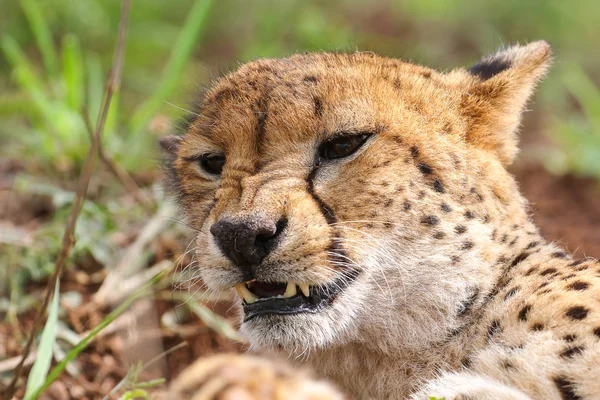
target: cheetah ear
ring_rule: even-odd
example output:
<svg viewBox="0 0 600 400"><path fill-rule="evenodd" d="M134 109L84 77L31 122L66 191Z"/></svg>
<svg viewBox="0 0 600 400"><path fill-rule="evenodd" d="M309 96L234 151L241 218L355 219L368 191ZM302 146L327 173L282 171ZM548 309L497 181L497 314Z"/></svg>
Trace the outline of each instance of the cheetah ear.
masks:
<svg viewBox="0 0 600 400"><path fill-rule="evenodd" d="M468 122L467 140L478 147L494 152L505 166L510 164L514 159L518 151L517 144L517 131L525 105L532 94L538 81L545 75L549 67L552 53L549 44L544 41L537 41L524 46L514 46L484 58L475 65L466 71L466 82L467 91L463 94L461 108Z"/></svg>
<svg viewBox="0 0 600 400"><path fill-rule="evenodd" d="M175 158L178 149L179 149L181 142L183 138L182 136L170 135L166 135L168 136L163 136L159 138L159 145L162 151L170 158Z"/></svg>

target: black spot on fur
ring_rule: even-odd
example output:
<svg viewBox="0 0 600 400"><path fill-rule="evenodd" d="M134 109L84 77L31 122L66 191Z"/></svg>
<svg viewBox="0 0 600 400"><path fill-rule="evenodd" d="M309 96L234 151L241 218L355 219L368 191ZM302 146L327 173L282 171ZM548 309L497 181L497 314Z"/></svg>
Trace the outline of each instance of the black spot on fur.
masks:
<svg viewBox="0 0 600 400"><path fill-rule="evenodd" d="M461 246L461 250L469 250L473 248L474 247L474 243L471 241L465 241Z"/></svg>
<svg viewBox="0 0 600 400"><path fill-rule="evenodd" d="M393 205L394 200L391 198L389 198L389 200L388 198L384 204L384 207L388 208Z"/></svg>
<svg viewBox="0 0 600 400"><path fill-rule="evenodd" d="M429 215L423 217L420 222L423 224L427 225L432 226L438 225L440 221L438 217L433 215Z"/></svg>
<svg viewBox="0 0 600 400"><path fill-rule="evenodd" d="M511 370L516 369L516 368L512 362L508 360L503 360L501 363L501 365L504 369L509 370Z"/></svg>
<svg viewBox="0 0 600 400"><path fill-rule="evenodd" d="M563 337L563 341L564 340L568 342L573 342L577 337L576 335L572 334L568 334Z"/></svg>
<svg viewBox="0 0 600 400"><path fill-rule="evenodd" d="M589 310L586 308L582 306L573 306L566 311L565 315L570 318L576 320L582 320L586 318L588 314Z"/></svg>
<svg viewBox="0 0 600 400"><path fill-rule="evenodd" d="M548 268L544 270L540 273L541 276L545 276L557 272L556 268Z"/></svg>
<svg viewBox="0 0 600 400"><path fill-rule="evenodd" d="M582 400L582 398L575 393L574 393L572 388L573 386L572 382L563 376L559 376L554 378L553 380L557 388L560 393L563 400Z"/></svg>
<svg viewBox="0 0 600 400"><path fill-rule="evenodd" d="M487 80L511 67L511 61L507 59L503 58L492 58L490 59L482 60L468 70L471 74L475 75L484 80Z"/></svg>
<svg viewBox="0 0 600 400"><path fill-rule="evenodd" d="M418 146L413 146L410 148L411 154L415 158L419 156L419 150Z"/></svg>
<svg viewBox="0 0 600 400"><path fill-rule="evenodd" d="M409 211L412 207L412 204L407 200L406 199L403 203L403 208L405 211Z"/></svg>
<svg viewBox="0 0 600 400"><path fill-rule="evenodd" d="M432 168L427 164L423 163L419 163L418 166L419 170L424 174L427 175L432 173Z"/></svg>
<svg viewBox="0 0 600 400"><path fill-rule="evenodd" d="M508 239L508 235L507 234L503 234L500 240L501 243L506 243L507 239Z"/></svg>
<svg viewBox="0 0 600 400"><path fill-rule="evenodd" d="M477 189L473 187L470 189L470 193L474 195L476 197L477 201L482 202L484 199L482 195L476 190Z"/></svg>
<svg viewBox="0 0 600 400"><path fill-rule="evenodd" d="M468 219L474 219L475 217L474 213L471 211L466 211L464 214L464 216Z"/></svg>
<svg viewBox="0 0 600 400"><path fill-rule="evenodd" d="M550 284L550 281L545 281L547 282L543 282L538 286L537 290L539 290L545 287Z"/></svg>
<svg viewBox="0 0 600 400"><path fill-rule="evenodd" d="M577 281L567 285L567 289L570 290L582 291L587 289L589 286L590 285L586 282L581 281Z"/></svg>
<svg viewBox="0 0 600 400"><path fill-rule="evenodd" d="M529 276L534 273L537 269L537 267L535 266L533 267L531 267L527 272L526 270L525 276Z"/></svg>
<svg viewBox="0 0 600 400"><path fill-rule="evenodd" d="M529 258L529 253L520 253L510 264L510 268L514 267L515 266L526 259L528 256Z"/></svg>
<svg viewBox="0 0 600 400"><path fill-rule="evenodd" d="M518 319L522 321L526 321L528 317L528 315L531 309L531 305L525 305L520 311L518 315Z"/></svg>
<svg viewBox="0 0 600 400"><path fill-rule="evenodd" d="M505 301L514 296L519 290L521 289L517 286L512 288L505 294L504 299Z"/></svg>
<svg viewBox="0 0 600 400"><path fill-rule="evenodd" d="M436 239L443 239L445 237L445 233L440 231L439 231L435 233L434 233L433 237Z"/></svg>
<svg viewBox="0 0 600 400"><path fill-rule="evenodd" d="M587 261L586 257L581 259L579 259L570 263L569 266L573 266L571 267L577 266Z"/></svg>
<svg viewBox="0 0 600 400"><path fill-rule="evenodd" d="M530 243L529 243L527 247L525 248L527 249L531 249L539 245L539 242L538 241L534 241Z"/></svg>
<svg viewBox="0 0 600 400"><path fill-rule="evenodd" d="M540 331L544 329L544 325L540 323L535 323L532 327L531 329L534 331Z"/></svg>
<svg viewBox="0 0 600 400"><path fill-rule="evenodd" d="M557 258L566 258L567 256L568 255L564 252L560 251L558 252L556 252L552 253L552 257Z"/></svg>
<svg viewBox="0 0 600 400"><path fill-rule="evenodd" d="M435 179L433 183L433 188L436 192L441 193L445 193L445 188L443 184L437 179Z"/></svg>
<svg viewBox="0 0 600 400"><path fill-rule="evenodd" d="M487 333L487 337L488 341L490 340L501 331L502 328L499 320L493 320L488 328Z"/></svg>
<svg viewBox="0 0 600 400"><path fill-rule="evenodd" d="M574 356L582 353L585 349L583 346L574 346L568 348L562 352L560 354L561 357L566 358L570 358L574 357Z"/></svg>
<svg viewBox="0 0 600 400"><path fill-rule="evenodd" d="M533 327L532 325L531 330L538 331L540 331L544 329L544 324L542 324L538 322L537 324L533 324Z"/></svg>
<svg viewBox="0 0 600 400"><path fill-rule="evenodd" d="M462 234L466 232L467 231L467 227L459 224L459 225L456 226L455 229L454 229L457 234Z"/></svg>
<svg viewBox="0 0 600 400"><path fill-rule="evenodd" d="M595 336L596 335L599 339L600 337L600 327L596 327L598 328L595 328L593 332Z"/></svg>
<svg viewBox="0 0 600 400"><path fill-rule="evenodd" d="M426 72L421 73L422 77L427 78L425 79L430 79L431 77L431 72L428 71Z"/></svg>
<svg viewBox="0 0 600 400"><path fill-rule="evenodd" d="M310 83L315 83L317 82L317 78L315 76L311 75L308 75L303 78L304 83L305 82Z"/></svg>
<svg viewBox="0 0 600 400"><path fill-rule="evenodd" d="M515 266L525 260L531 254L524 252L520 254L511 262L510 267L511 268ZM526 275L528 275L527 273Z"/></svg>
<svg viewBox="0 0 600 400"><path fill-rule="evenodd" d="M452 209L448 204L444 203L442 203L440 207L441 207L441 210L447 213L451 212L452 210Z"/></svg>
<svg viewBox="0 0 600 400"><path fill-rule="evenodd" d="M314 113L317 118L321 118L323 114L323 106L322 101L319 97L315 97L314 100Z"/></svg>

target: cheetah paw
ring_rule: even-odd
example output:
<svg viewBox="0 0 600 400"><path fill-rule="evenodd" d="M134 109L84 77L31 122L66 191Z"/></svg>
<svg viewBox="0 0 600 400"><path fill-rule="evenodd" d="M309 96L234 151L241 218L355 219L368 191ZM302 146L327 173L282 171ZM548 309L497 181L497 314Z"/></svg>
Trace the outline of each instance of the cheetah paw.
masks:
<svg viewBox="0 0 600 400"><path fill-rule="evenodd" d="M303 372L298 370L294 370L287 364L257 357L227 354L202 359L198 361L184 371L173 383L169 391L168 399L197 400L343 400L344 396L331 385L325 382L312 379Z"/></svg>

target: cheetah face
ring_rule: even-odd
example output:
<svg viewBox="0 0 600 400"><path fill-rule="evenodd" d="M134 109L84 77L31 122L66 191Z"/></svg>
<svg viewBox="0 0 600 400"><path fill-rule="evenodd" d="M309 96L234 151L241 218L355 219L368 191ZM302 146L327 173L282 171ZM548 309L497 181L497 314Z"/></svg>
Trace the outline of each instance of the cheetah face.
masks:
<svg viewBox="0 0 600 400"><path fill-rule="evenodd" d="M497 169L497 182L506 179L503 166L515 155L511 138L497 143L475 133L491 125L514 130L519 117L497 116L481 106L491 90L484 85L512 78L520 63L507 58L502 69L495 60L470 71L460 70L445 74L404 62L363 53L298 55L287 59L254 61L218 81L207 94L183 137L164 139L163 145L172 155L168 167L179 201L197 235L195 239L199 275L210 290L223 291L234 289L239 295L243 313L242 329L256 347L284 348L293 353L354 340L361 332L381 325L404 330L414 323L413 307L432 310L424 318L437 318L454 311L450 297L468 295L470 275L482 259L474 249L478 234L488 233L482 222L476 226L474 219L509 212L510 190L476 185L480 172L491 166ZM431 306L431 287L446 285L452 288ZM496 202L483 206L479 198L495 192ZM546 44L538 44L532 53L548 52ZM461 261L473 263L473 268L456 268ZM490 68L495 69L493 77L484 76ZM479 114L490 113L489 122ZM470 206L480 213L476 218Z"/></svg>

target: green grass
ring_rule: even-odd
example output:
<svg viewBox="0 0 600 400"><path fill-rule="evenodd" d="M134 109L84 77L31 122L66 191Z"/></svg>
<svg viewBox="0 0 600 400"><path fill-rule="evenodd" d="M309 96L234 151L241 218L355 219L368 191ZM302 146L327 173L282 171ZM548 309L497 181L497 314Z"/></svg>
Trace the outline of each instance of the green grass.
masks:
<svg viewBox="0 0 600 400"><path fill-rule="evenodd" d="M167 4L158 0L146 0L143 5L134 4L126 56L123 89L115 103L105 135L105 148L122 166L131 171L152 171L157 156L152 121L158 117L175 118L181 113L172 103L185 108L186 101L216 73L230 69L238 62L258 57L274 57L307 50L370 50L393 56L401 56L442 68L471 64L481 55L507 43L546 39L553 45L558 59L549 78L541 87L535 108L537 116L552 115L567 125L548 134L567 160L575 159L581 148L572 145L570 136L580 137L574 119L591 121L591 114L581 112L597 101L597 92L583 98L574 93L567 80L574 68L581 68L593 84L599 80L600 60L596 56L594 27L600 25L600 3L589 0L568 3L560 0L549 0L541 4L510 0L472 1L398 2L342 0L324 3L315 1L290 1L285 3L262 0L249 4L241 0L206 1L176 0ZM2 153L9 154L17 151L63 174L78 168L89 141L80 117L83 106L95 121L101 97L102 81L107 71L119 10L119 0L87 0L68 6L67 0L22 0L7 5L2 42L4 62L0 62L0 74L12 75L11 83L1 79L0 118L11 122L0 129L0 137L8 137L9 146ZM551 169L593 176L599 175L596 163L587 168L569 161L563 167ZM587 145L596 143L583 138Z"/></svg>
<svg viewBox="0 0 600 400"><path fill-rule="evenodd" d="M38 398L37 394L42 388L47 377L53 355L53 347L55 343L56 335L56 327L58 319L59 303L59 294L60 281L57 280L52 301L49 307L48 317L41 336L36 358L28 378L24 400L33 400Z"/></svg>

